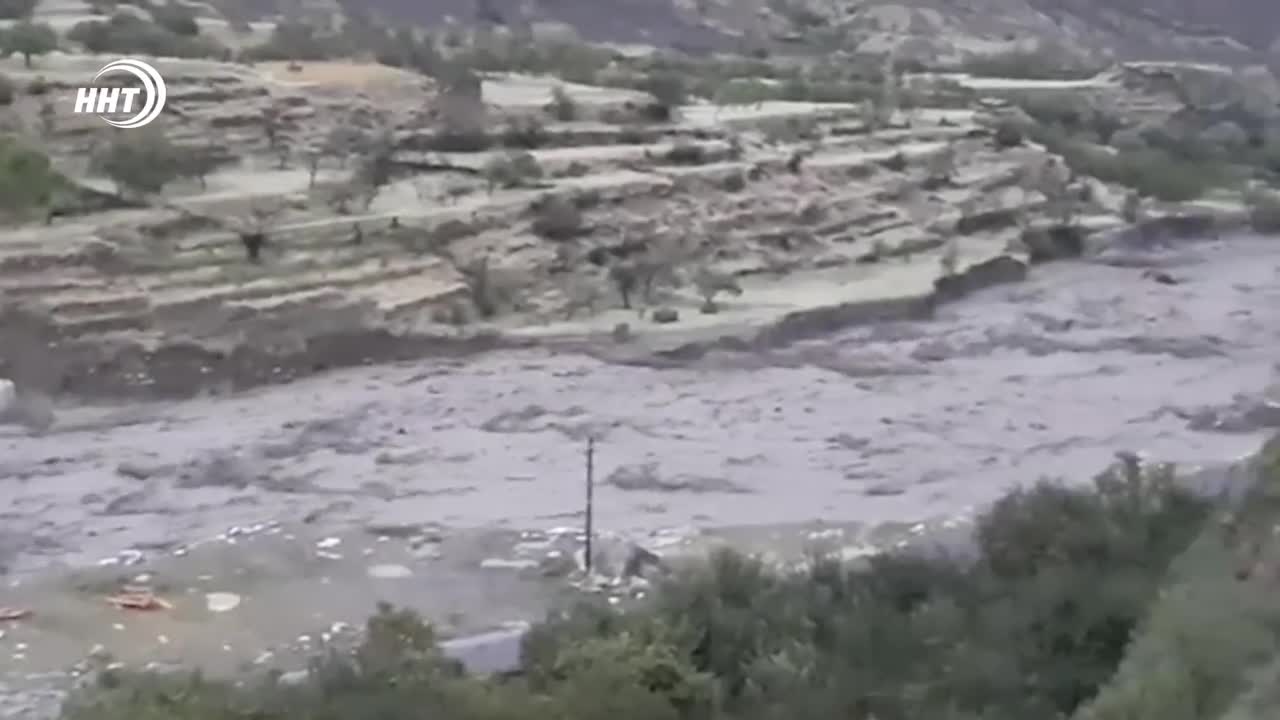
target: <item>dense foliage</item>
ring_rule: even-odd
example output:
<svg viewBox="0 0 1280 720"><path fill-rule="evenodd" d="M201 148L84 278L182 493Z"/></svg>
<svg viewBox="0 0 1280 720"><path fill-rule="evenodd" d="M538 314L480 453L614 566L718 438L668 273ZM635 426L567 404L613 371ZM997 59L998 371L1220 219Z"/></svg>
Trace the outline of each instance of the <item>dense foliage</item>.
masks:
<svg viewBox="0 0 1280 720"><path fill-rule="evenodd" d="M11 137L0 137L0 218L20 217L50 206L55 200L58 193L66 188L66 181L52 168L49 158L43 153Z"/></svg>

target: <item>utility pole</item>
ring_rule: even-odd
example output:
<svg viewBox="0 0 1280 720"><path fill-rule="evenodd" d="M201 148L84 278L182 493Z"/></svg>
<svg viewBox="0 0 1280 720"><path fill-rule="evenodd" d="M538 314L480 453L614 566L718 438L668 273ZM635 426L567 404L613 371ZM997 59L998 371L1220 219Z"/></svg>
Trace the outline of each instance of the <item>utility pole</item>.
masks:
<svg viewBox="0 0 1280 720"><path fill-rule="evenodd" d="M591 576L593 565L593 506L594 466L594 437L588 437L586 456L586 490L585 527L584 567L587 578Z"/></svg>

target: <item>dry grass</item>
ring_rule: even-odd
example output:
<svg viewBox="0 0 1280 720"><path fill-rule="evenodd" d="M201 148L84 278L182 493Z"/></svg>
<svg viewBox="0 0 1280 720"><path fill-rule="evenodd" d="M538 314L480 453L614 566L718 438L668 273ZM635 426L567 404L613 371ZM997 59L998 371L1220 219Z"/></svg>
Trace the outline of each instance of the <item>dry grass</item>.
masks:
<svg viewBox="0 0 1280 720"><path fill-rule="evenodd" d="M419 85L424 81L421 77L405 70L377 64L357 61L308 61L299 63L291 70L289 62L262 62L255 65L264 76L277 82L314 84L361 89L373 87L392 87L404 85Z"/></svg>

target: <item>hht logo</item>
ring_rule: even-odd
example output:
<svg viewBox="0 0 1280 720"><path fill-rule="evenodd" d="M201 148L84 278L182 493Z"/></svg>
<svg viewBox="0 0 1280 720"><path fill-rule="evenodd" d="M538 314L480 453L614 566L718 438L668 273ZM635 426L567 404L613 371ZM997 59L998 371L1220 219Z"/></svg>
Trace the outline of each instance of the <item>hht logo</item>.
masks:
<svg viewBox="0 0 1280 720"><path fill-rule="evenodd" d="M77 90L74 112L79 114L92 113L101 116L108 113L133 113L127 119L119 120L102 117L105 122L119 128L141 128L157 118L165 106L167 95L165 82L156 69L149 64L135 59L125 58L108 64L101 69L94 78L95 82L112 73L123 73L131 75L141 83L142 88L98 87L82 87ZM140 108L135 113L134 108L138 94L146 96Z"/></svg>

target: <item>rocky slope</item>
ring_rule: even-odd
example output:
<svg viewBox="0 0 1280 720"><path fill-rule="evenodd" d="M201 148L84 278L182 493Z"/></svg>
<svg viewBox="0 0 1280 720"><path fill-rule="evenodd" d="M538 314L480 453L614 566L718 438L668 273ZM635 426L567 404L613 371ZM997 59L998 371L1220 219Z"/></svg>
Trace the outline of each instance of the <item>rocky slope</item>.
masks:
<svg viewBox="0 0 1280 720"><path fill-rule="evenodd" d="M926 0L922 2L871 0L612 0L605 2L582 0L441 0L431 3L414 3L403 0L373 0L360 9L398 19L438 25L448 17L461 24L514 21L523 18L569 24L587 39L702 50L735 46L744 34L781 49L819 42L857 43L871 49L887 41L910 41L919 55L927 47L933 55L979 51L1014 41L1047 40L1079 47L1105 48L1127 57L1243 54L1270 49L1280 37L1280 6L1266 0L1230 0L1205 4L1188 0L1097 0Z"/></svg>

